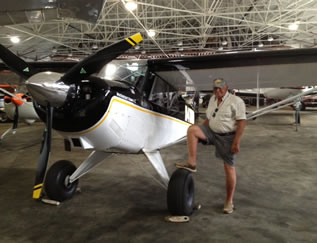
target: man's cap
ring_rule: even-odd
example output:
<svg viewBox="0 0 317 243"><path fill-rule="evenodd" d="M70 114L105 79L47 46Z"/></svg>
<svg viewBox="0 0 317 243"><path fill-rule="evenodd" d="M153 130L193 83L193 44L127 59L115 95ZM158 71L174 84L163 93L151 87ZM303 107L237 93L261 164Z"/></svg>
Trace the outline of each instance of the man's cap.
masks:
<svg viewBox="0 0 317 243"><path fill-rule="evenodd" d="M225 86L226 85L227 85L226 81L222 78L217 78L213 80L213 87L216 88L221 88Z"/></svg>

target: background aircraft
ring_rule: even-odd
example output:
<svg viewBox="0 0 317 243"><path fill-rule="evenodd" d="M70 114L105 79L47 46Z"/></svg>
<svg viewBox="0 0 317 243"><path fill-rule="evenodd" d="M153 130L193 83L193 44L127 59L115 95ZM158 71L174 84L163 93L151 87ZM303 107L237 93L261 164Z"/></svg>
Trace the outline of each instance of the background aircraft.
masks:
<svg viewBox="0 0 317 243"><path fill-rule="evenodd" d="M26 95L22 93L11 93L10 88L3 84L1 89L0 87L0 92L4 94L3 103L3 112L7 118L13 121L13 126L0 135L0 140L2 140L11 130L14 135L18 126L18 121L22 121L29 125L39 119L38 115L37 115L33 106L32 99L31 97Z"/></svg>
<svg viewBox="0 0 317 243"><path fill-rule="evenodd" d="M4 98L5 94L0 91L0 122L6 122L10 120L8 116L5 111L4 104ZM0 89L3 89L9 92L15 92L15 91L17 87L16 85L0 85Z"/></svg>
<svg viewBox="0 0 317 243"><path fill-rule="evenodd" d="M293 97L299 94L308 93L306 92L316 88L313 86L301 86L299 87L289 87L271 88L249 89L235 89L234 92L237 95L243 98L246 104L255 105L259 104L260 106L265 105L269 105L287 98ZM317 103L315 102L316 98L314 98L316 92L311 92L310 94L305 96L303 95L300 100L300 110L305 110L306 107L315 107ZM259 97L259 101L257 104L257 95Z"/></svg>

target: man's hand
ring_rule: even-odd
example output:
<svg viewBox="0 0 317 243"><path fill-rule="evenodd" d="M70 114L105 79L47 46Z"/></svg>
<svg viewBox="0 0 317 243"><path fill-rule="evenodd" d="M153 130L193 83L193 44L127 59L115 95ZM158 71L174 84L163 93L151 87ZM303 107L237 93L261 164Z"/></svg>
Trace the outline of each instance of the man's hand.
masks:
<svg viewBox="0 0 317 243"><path fill-rule="evenodd" d="M232 146L231 150L233 154L235 154L240 152L240 142L238 142L234 141L232 145Z"/></svg>
<svg viewBox="0 0 317 243"><path fill-rule="evenodd" d="M233 154L238 153L239 153L240 149L240 141L243 134L244 129L246 125L246 120L237 120L237 126L236 133L232 146L231 150Z"/></svg>

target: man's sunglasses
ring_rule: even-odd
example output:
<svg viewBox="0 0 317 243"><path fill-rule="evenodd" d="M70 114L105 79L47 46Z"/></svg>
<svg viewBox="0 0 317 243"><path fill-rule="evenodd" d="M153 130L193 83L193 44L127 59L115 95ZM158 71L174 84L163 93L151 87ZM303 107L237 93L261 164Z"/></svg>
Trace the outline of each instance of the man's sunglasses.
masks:
<svg viewBox="0 0 317 243"><path fill-rule="evenodd" d="M215 117L217 112L218 112L218 108L217 107L213 113L212 117L214 118Z"/></svg>

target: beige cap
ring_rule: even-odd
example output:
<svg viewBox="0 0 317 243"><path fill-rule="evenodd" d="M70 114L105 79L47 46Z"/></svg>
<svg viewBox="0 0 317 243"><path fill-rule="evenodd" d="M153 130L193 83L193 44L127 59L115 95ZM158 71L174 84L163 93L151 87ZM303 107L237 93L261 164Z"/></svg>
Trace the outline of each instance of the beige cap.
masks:
<svg viewBox="0 0 317 243"><path fill-rule="evenodd" d="M221 88L225 86L226 85L227 85L226 81L222 78L217 78L213 80L213 87L216 88Z"/></svg>

